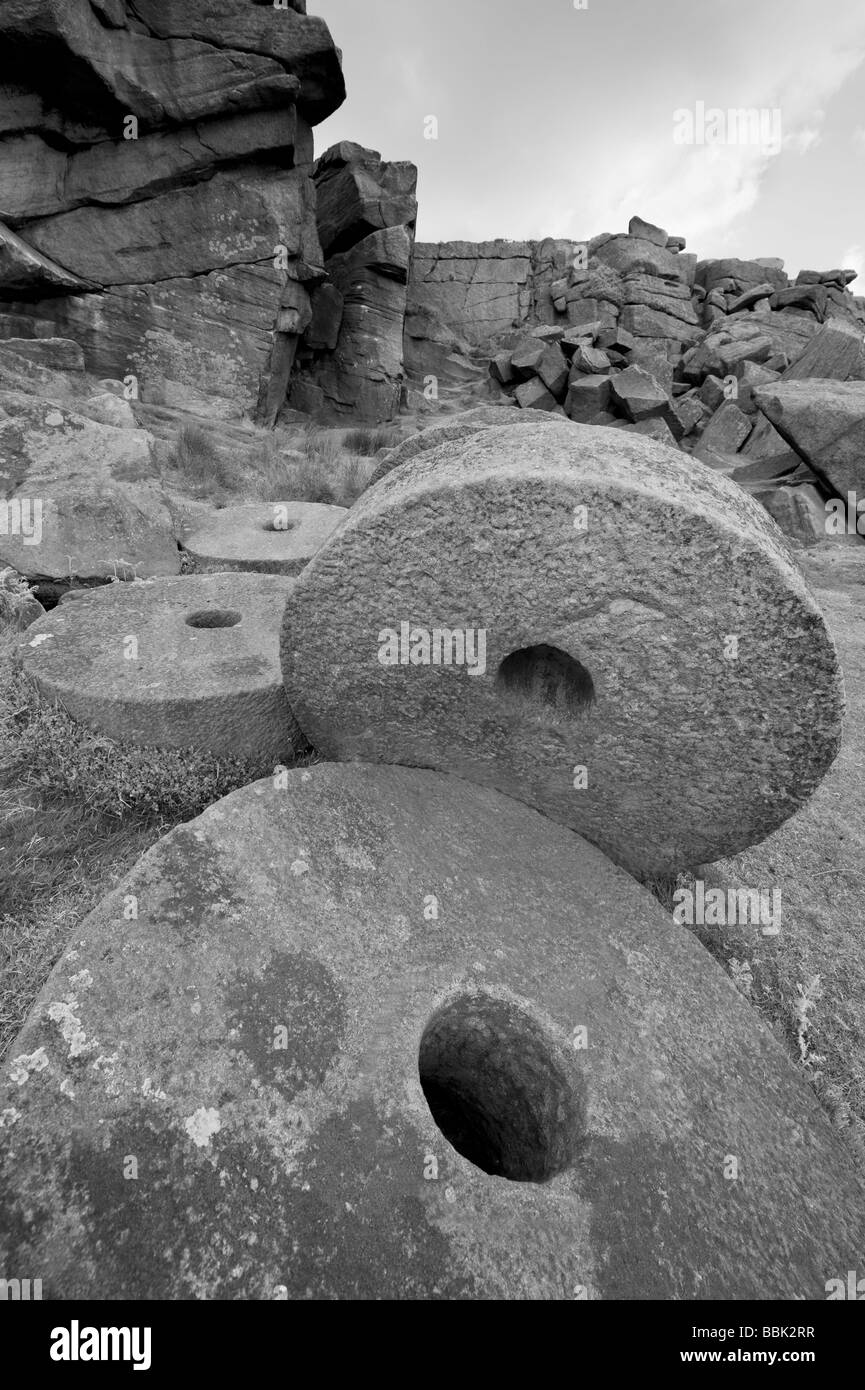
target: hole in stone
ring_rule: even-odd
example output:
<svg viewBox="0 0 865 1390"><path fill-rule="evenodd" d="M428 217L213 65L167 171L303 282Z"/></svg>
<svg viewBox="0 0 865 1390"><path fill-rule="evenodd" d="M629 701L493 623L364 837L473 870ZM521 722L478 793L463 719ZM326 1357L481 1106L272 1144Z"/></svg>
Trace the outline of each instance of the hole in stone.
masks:
<svg viewBox="0 0 865 1390"><path fill-rule="evenodd" d="M554 1043L528 1014L507 1002L483 996L461 998L439 1010L425 1028L419 1052L419 1073L423 1091L433 1117L442 1134L463 1157L488 1174L522 1182L544 1183L573 1164L585 1137L585 1081L576 1066L566 1069Z"/></svg>
<svg viewBox="0 0 865 1390"><path fill-rule="evenodd" d="M274 532L284 534L288 533L296 529L298 522L295 520L288 520L284 521L279 518L272 518L265 523L262 529L268 532Z"/></svg>
<svg viewBox="0 0 865 1390"><path fill-rule="evenodd" d="M595 702L594 684L590 673L579 661L560 649L547 645L538 645L515 651L502 660L496 679L496 689L510 701L530 707L534 710L564 716L571 716L588 710Z"/></svg>
<svg viewBox="0 0 865 1390"><path fill-rule="evenodd" d="M242 615L234 610L202 610L188 615L185 620L186 624L196 629L212 629L229 628L241 623Z"/></svg>

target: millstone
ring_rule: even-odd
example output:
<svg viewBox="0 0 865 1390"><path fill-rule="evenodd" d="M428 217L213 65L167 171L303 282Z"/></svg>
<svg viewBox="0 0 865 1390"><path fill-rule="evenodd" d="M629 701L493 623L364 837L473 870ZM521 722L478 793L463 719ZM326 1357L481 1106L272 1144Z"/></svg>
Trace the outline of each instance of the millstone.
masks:
<svg viewBox="0 0 865 1390"><path fill-rule="evenodd" d="M441 446L400 466L363 496L299 578L287 604L282 641L283 668L290 705L309 740L328 758L432 767L505 791L578 831L634 872L665 872L731 855L768 835L807 799L837 755L844 695L834 644L777 528L758 504L725 478L655 441L622 432L552 421L537 428L495 428Z"/></svg>
<svg viewBox="0 0 865 1390"><path fill-rule="evenodd" d="M196 526L183 541L184 549L194 558L196 570L202 573L236 571L297 575L348 513L346 508L320 504L292 502L281 504L262 504L224 508Z"/></svg>
<svg viewBox="0 0 865 1390"><path fill-rule="evenodd" d="M288 758L304 742L286 700L279 669L278 636L282 609L294 580L278 576L234 574L157 580L148 583L118 584L92 590L72 603L60 605L28 629L17 650L24 667L44 697L60 703L75 720L122 743L205 749L220 754L278 760Z"/></svg>
<svg viewBox="0 0 865 1390"><path fill-rule="evenodd" d="M862 1189L814 1095L718 966L651 896L582 839L510 798L426 770L321 764L243 788L158 843L76 933L8 1056L0 1098L0 1269L40 1272L46 1298L379 1299L824 1299L826 1281L854 1267L863 1250Z"/></svg>
<svg viewBox="0 0 865 1390"><path fill-rule="evenodd" d="M468 439L486 429L496 427L519 428L528 427L535 430L554 418L522 411L509 406L504 407L491 405L477 407L460 413L411 436L385 453L370 477L369 487L376 483L395 469L445 443Z"/></svg>

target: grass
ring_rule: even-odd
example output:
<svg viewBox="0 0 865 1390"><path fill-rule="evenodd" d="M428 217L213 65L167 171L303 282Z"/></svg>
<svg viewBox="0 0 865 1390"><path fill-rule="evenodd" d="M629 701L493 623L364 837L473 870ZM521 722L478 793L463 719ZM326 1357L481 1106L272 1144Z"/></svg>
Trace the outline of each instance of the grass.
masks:
<svg viewBox="0 0 865 1390"><path fill-rule="evenodd" d="M375 457L384 451L394 447L401 442L402 434L399 429L381 427L379 428L355 429L347 432L343 441L343 446L348 452L363 457Z"/></svg>
<svg viewBox="0 0 865 1390"><path fill-rule="evenodd" d="M42 703L30 682L12 662L13 637L0 632L0 903L0 1058L11 1044L34 1000L76 926L131 868L139 856L175 825L192 818L222 796L272 771L270 767L195 751L122 747L74 723L62 709Z"/></svg>
<svg viewBox="0 0 865 1390"><path fill-rule="evenodd" d="M179 430L172 464L182 486L194 496L224 503L228 501L296 501L351 506L367 488L378 455L398 442L402 432L394 429L356 429L344 433L310 425L298 431L258 431L251 435L248 447L229 454L217 449L208 431L190 422Z"/></svg>

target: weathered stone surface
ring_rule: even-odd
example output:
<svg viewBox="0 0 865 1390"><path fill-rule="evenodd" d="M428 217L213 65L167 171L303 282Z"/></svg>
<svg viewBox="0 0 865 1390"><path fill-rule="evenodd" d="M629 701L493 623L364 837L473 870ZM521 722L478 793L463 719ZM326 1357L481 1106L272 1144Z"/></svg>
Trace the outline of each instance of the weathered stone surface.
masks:
<svg viewBox="0 0 865 1390"><path fill-rule="evenodd" d="M21 233L42 255L54 259L79 278L103 286L141 284L203 273L235 265L273 262L278 245L286 246L288 255L321 267L321 251L307 215L308 181L306 170L286 171L279 179L263 180L258 174L219 170L211 179L121 207L82 207L68 213L27 223Z"/></svg>
<svg viewBox="0 0 865 1390"><path fill-rule="evenodd" d="M516 387L514 394L521 408L525 410L534 410L551 411L555 409L558 403L556 398L538 377L521 383Z"/></svg>
<svg viewBox="0 0 865 1390"><path fill-rule="evenodd" d="M34 132L4 141L0 163L0 215L12 226L88 205L119 205L152 197L180 183L208 178L218 166L245 158L250 161L271 154L275 163L293 161L298 122L294 106L282 109L224 117L182 128L139 135L138 140L104 140L81 151L58 149Z"/></svg>
<svg viewBox="0 0 865 1390"><path fill-rule="evenodd" d="M11 1051L0 1096L3 1201L0 1254L6 1267L40 1269L46 1298L573 1300L576 1289L591 1299L824 1299L827 1274L853 1267L862 1244L862 1187L812 1091L708 954L642 890L582 840L506 797L422 769L320 765L246 787L160 841L78 930ZM732 1190L723 1173L732 1133L747 1180ZM574 1019L589 1029L589 1053L573 1051ZM139 1181L125 1180L129 1154L138 1158ZM137 919L123 920L130 895L138 904Z"/></svg>
<svg viewBox="0 0 865 1390"><path fill-rule="evenodd" d="M783 486L755 495L787 536L805 546L812 546L826 540L827 533L826 528L827 515L823 499L815 487L808 484L794 487Z"/></svg>
<svg viewBox="0 0 865 1390"><path fill-rule="evenodd" d="M530 242L483 242L416 243L412 268L412 296L416 303L435 312L455 331L472 343L477 344L496 334L520 326L528 316L532 301L531 279L533 250Z"/></svg>
<svg viewBox="0 0 865 1390"><path fill-rule="evenodd" d="M778 291L788 286L788 278L782 269L767 263L765 259L757 261L745 261L733 258L725 258L700 262L697 269L697 279L709 293L729 280L730 288L734 287L741 292L754 287L769 283Z"/></svg>
<svg viewBox="0 0 865 1390"><path fill-rule="evenodd" d="M810 378L828 379L833 378L840 381L865 380L865 336L862 331L838 319L825 324L811 340L784 374L784 380L804 380Z"/></svg>
<svg viewBox="0 0 865 1390"><path fill-rule="evenodd" d="M396 417L405 376L403 335L406 310L406 288L412 249L412 233L401 225L372 233L345 253L332 257L326 265L332 283L342 296L344 307L337 349L323 357L305 376L297 375L289 393L289 405L308 411L325 423L336 423L347 418L374 424Z"/></svg>
<svg viewBox="0 0 865 1390"><path fill-rule="evenodd" d="M397 468L447 443L454 443L468 439L491 428L516 427L539 428L550 422L542 415L528 415L509 407L481 406L460 414L410 437L384 454L371 475L370 487Z"/></svg>
<svg viewBox="0 0 865 1390"><path fill-rule="evenodd" d="M659 227L647 222L640 217L635 215L630 221L628 231L629 236L652 242L662 247L668 247L670 239L668 233Z"/></svg>
<svg viewBox="0 0 865 1390"><path fill-rule="evenodd" d="M611 378L611 389L613 398L632 422L650 418L666 416L670 410L670 402L665 390L650 373L640 366L633 366Z"/></svg>
<svg viewBox="0 0 865 1390"><path fill-rule="evenodd" d="M101 24L92 6L77 0L7 0L0 18L0 38L16 76L33 74L37 92L56 67L74 71L76 100L83 111L120 125L126 111L146 120L152 128L165 123L182 124L229 111L253 110L287 104L298 93L298 106L313 124L323 121L346 97L339 56L324 21L295 12L252 4L239 7L230 0L208 0L204 5L188 0L136 0L136 18L144 20L147 30L129 25L126 13L119 13L119 24Z"/></svg>
<svg viewBox="0 0 865 1390"><path fill-rule="evenodd" d="M727 306L729 313L733 314L752 307L761 301L771 297L776 293L775 288L770 282L766 282L751 288L735 298Z"/></svg>
<svg viewBox="0 0 865 1390"><path fill-rule="evenodd" d="M37 251L9 228L0 221L0 294L5 300L17 295L44 294L86 290L92 288L90 284Z"/></svg>
<svg viewBox="0 0 865 1390"><path fill-rule="evenodd" d="M565 407L566 413L573 422L593 424L598 412L609 410L612 399L611 377L607 376L599 376L577 375L570 384Z"/></svg>
<svg viewBox="0 0 865 1390"><path fill-rule="evenodd" d="M758 407L782 437L828 485L832 492L844 498L850 490L865 496L865 381L830 381L810 379L785 381L755 389L754 397Z"/></svg>
<svg viewBox="0 0 865 1390"><path fill-rule="evenodd" d="M329 256L345 251L375 231L399 225L414 226L417 216L417 168L409 162L385 163L378 152L348 141L329 148L317 161L315 171L318 231L324 253Z"/></svg>
<svg viewBox="0 0 865 1390"><path fill-rule="evenodd" d="M404 366L407 377L425 387L430 377L434 377L437 383L454 384L477 381L483 376L483 369L475 358L472 346L451 329L438 315L429 310L415 306L409 297L407 301L403 337ZM500 363L509 361L508 354L498 354L496 360Z"/></svg>
<svg viewBox="0 0 865 1390"><path fill-rule="evenodd" d="M667 338L683 344L697 342L703 335L703 329L699 326L696 313L691 309L688 313L688 322L676 312L676 316L661 309L641 304L627 304L622 312L621 321L624 329L639 338ZM687 307L682 302L684 314Z"/></svg>
<svg viewBox="0 0 865 1390"><path fill-rule="evenodd" d="M683 279L680 258L674 253L649 240L624 236L614 237L595 249L594 254L602 263L624 275L640 274L660 277L675 282Z"/></svg>
<svg viewBox="0 0 865 1390"><path fill-rule="evenodd" d="M2 390L0 394L0 406L4 412L0 419L0 495L49 496L58 486L68 492L83 488L90 491L111 482L148 483L156 472L152 437L143 430L132 431L100 424L71 409L64 400L54 401L15 390Z"/></svg>
<svg viewBox="0 0 865 1390"><path fill-rule="evenodd" d="M331 505L292 502L229 507L218 511L185 534L182 539L184 549L194 560L196 572L209 573L236 571L290 575L298 574L348 512L346 508Z"/></svg>
<svg viewBox="0 0 865 1390"><path fill-rule="evenodd" d="M648 439L551 420L538 431L492 429L424 453L366 493L296 582L285 615L281 654L289 700L309 740L327 756L435 767L507 791L584 834L628 867L655 871L715 859L727 844L747 845L764 837L807 799L836 755L843 697L835 653L816 608L762 509L734 485ZM391 665L391 632L412 646L417 663ZM433 661L431 632L448 628L458 639L441 638L452 664ZM743 633L741 660L729 661L727 637ZM470 644L460 664L458 634ZM583 767L589 784L575 792Z"/></svg>
<svg viewBox="0 0 865 1390"><path fill-rule="evenodd" d="M15 301L4 320L18 332L31 331L42 335L59 332L81 343L89 372L119 379L134 375L140 399L148 404L181 408L211 418L234 419L253 412L269 377L274 325L282 296L284 277L269 264L235 266L205 275L169 280L153 285L117 286L102 294L72 295L34 302Z"/></svg>
<svg viewBox="0 0 865 1390"><path fill-rule="evenodd" d="M50 497L33 497L32 488L0 503L0 565L9 564L34 583L76 580L132 579L176 575L180 572L180 558L172 528L171 517L162 499L150 489L115 486L68 492L60 482ZM9 508L26 519L26 529L10 526L6 520Z"/></svg>
<svg viewBox="0 0 865 1390"><path fill-rule="evenodd" d="M117 741L143 745L198 748L229 756L286 759L303 743L286 700L279 675L278 638L281 610L294 581L283 576L231 574L156 580L143 584L119 584L97 589L73 603L60 605L30 630L17 651L43 697L61 703L73 719ZM136 657L128 658L130 637L137 641Z"/></svg>
<svg viewBox="0 0 865 1390"><path fill-rule="evenodd" d="M41 339L9 338L0 340L0 352L5 358L9 352L55 371L64 372L83 372L85 368L83 351L78 343L67 339L55 338Z"/></svg>
<svg viewBox="0 0 865 1390"><path fill-rule="evenodd" d="M746 441L753 427L752 423L734 400L725 400L715 412L703 431L697 452L698 457L701 449L713 450L719 452L736 453Z"/></svg>

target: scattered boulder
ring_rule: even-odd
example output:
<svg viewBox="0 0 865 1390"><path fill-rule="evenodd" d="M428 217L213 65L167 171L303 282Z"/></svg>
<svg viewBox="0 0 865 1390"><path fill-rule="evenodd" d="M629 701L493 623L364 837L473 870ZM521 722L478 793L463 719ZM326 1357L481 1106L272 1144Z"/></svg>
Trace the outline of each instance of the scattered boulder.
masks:
<svg viewBox="0 0 865 1390"><path fill-rule="evenodd" d="M849 491L865 496L865 381L831 381L807 378L799 380L783 380L770 386L755 388L754 397L758 407L779 434L827 485L833 494L845 497Z"/></svg>
<svg viewBox="0 0 865 1390"><path fill-rule="evenodd" d="M780 486L767 492L755 493L757 500L761 502L787 537L806 547L814 546L826 540L827 532L826 525L827 515L823 498L814 485L804 484L796 487Z"/></svg>
<svg viewBox="0 0 865 1390"><path fill-rule="evenodd" d="M162 499L150 490L114 485L95 490L55 491L55 495L46 498L18 493L0 504L0 563L12 566L34 584L51 586L58 582L145 578L175 575L180 573L180 557L169 512ZM20 516L24 524L14 524Z"/></svg>

